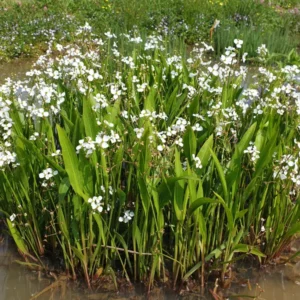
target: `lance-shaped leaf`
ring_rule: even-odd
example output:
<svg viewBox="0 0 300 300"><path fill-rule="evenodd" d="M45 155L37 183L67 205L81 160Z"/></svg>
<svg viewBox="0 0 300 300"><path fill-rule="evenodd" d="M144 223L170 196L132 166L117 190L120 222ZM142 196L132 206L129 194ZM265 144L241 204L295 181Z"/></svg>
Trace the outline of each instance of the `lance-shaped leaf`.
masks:
<svg viewBox="0 0 300 300"><path fill-rule="evenodd" d="M70 183L73 188L75 192L87 201L89 197L84 193L83 188L83 179L82 174L79 169L78 166L78 161L77 156L75 150L68 137L64 129L63 129L58 125L57 124L57 129L59 137L60 144L62 149L62 153L66 171L68 175L70 182Z"/></svg>

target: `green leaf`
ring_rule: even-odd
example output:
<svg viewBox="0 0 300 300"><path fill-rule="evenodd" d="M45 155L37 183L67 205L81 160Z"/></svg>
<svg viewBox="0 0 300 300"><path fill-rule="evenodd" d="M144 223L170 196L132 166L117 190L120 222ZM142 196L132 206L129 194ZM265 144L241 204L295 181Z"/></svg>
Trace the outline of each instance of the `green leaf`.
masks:
<svg viewBox="0 0 300 300"><path fill-rule="evenodd" d="M125 241L122 235L121 235L115 231L114 233L116 237L120 242L124 250L126 258L127 261L130 269L132 272L132 267L130 258L129 257L128 249L128 245Z"/></svg>
<svg viewBox="0 0 300 300"><path fill-rule="evenodd" d="M236 253L247 253L255 255L259 257L266 257L260 250L255 247L247 245L248 244L238 244L232 248L232 251Z"/></svg>
<svg viewBox="0 0 300 300"><path fill-rule="evenodd" d="M57 213L58 220L58 224L64 236L67 240L68 241L70 241L69 233L68 231L68 227L66 223L65 219L61 206L59 206L58 209L58 215Z"/></svg>
<svg viewBox="0 0 300 300"><path fill-rule="evenodd" d="M189 277L202 266L202 261L199 262L195 265L184 275L183 280L184 281L188 280Z"/></svg>
<svg viewBox="0 0 300 300"><path fill-rule="evenodd" d="M93 175L93 171L94 171L93 167L85 158L84 160L84 164L80 165L80 169L82 170L84 185L84 189L89 195L93 195L94 193L94 188L95 180Z"/></svg>
<svg viewBox="0 0 300 300"><path fill-rule="evenodd" d="M217 157L212 149L210 149L211 154L213 159L216 166L216 167L223 190L224 196L226 203L230 202L229 201L229 197L226 180L225 177L222 167Z"/></svg>
<svg viewBox="0 0 300 300"><path fill-rule="evenodd" d="M248 211L248 209L244 209L236 213L235 218L236 220L242 218L243 218L243 217Z"/></svg>
<svg viewBox="0 0 300 300"><path fill-rule="evenodd" d="M157 92L157 88L153 87L150 90L150 91L146 99L145 100L144 105L144 109L147 109L151 111L155 110L155 99Z"/></svg>
<svg viewBox="0 0 300 300"><path fill-rule="evenodd" d="M95 113L92 109L91 100L92 99L84 99L83 104L83 121L85 129L86 136L93 138L91 139L94 140L95 140L97 133L97 125Z"/></svg>
<svg viewBox="0 0 300 300"><path fill-rule="evenodd" d="M205 204L212 203L216 204L221 203L218 200L204 197L202 198L196 199L190 206L187 212L188 215L192 215L194 211L198 209L201 206Z"/></svg>
<svg viewBox="0 0 300 300"><path fill-rule="evenodd" d="M27 139L22 137L18 137L18 139L20 139L27 148L27 151L30 151L32 155L33 153L41 162L44 159L48 162L50 166L54 168L56 170L63 176L66 172L54 159L49 157L41 152L32 141L27 140Z"/></svg>
<svg viewBox="0 0 300 300"><path fill-rule="evenodd" d="M277 134L276 129L274 133L271 137L269 143L265 144L260 154L260 157L257 162L256 165L255 171L253 175L251 180L244 191L243 192L243 201L245 201L248 199L252 192L256 190L257 184L261 184L258 182L260 178L261 173L265 170L266 165L268 165L273 159L273 154L275 150L276 138Z"/></svg>
<svg viewBox="0 0 300 300"><path fill-rule="evenodd" d="M183 210L184 194L184 181L181 185L178 181L175 183L174 196L174 207L177 220L183 220L184 218Z"/></svg>
<svg viewBox="0 0 300 300"><path fill-rule="evenodd" d="M64 161L66 171L69 177L70 183L73 188L75 192L87 201L89 197L89 196L85 194L82 188L83 186L83 181L82 174L79 170L78 165L78 160L74 148L66 134L66 132L58 125L57 124L57 129L62 150L62 153Z"/></svg>
<svg viewBox="0 0 300 300"><path fill-rule="evenodd" d="M117 193L120 203L120 207L124 207L123 206L126 200L126 194L119 188L117 189Z"/></svg>
<svg viewBox="0 0 300 300"><path fill-rule="evenodd" d="M201 148L197 155L197 157L199 157L201 161L201 163L204 169L207 165L211 154L209 150L213 148L213 134L209 136L209 137L205 142Z"/></svg>
<svg viewBox="0 0 300 300"><path fill-rule="evenodd" d="M26 255L28 255L28 249L25 243L16 227L12 223L9 219L6 219L7 221L8 228L10 232L10 233L14 240L20 252L21 252Z"/></svg>
<svg viewBox="0 0 300 300"><path fill-rule="evenodd" d="M186 180L190 180L199 181L201 185L201 179L197 177L193 176L178 176L180 177L163 178L163 181L159 186L157 190L157 191L159 195L160 202L160 206L161 208L170 201L173 200L174 196L175 184L177 181Z"/></svg>
<svg viewBox="0 0 300 300"><path fill-rule="evenodd" d="M232 214L230 210L226 204L224 200L221 196L214 192L214 193L217 197L224 208L227 218L228 224L228 228L230 232L232 232L234 228L234 223Z"/></svg>
<svg viewBox="0 0 300 300"><path fill-rule="evenodd" d="M257 150L261 151L262 148L265 141L265 130L261 129L259 129L256 135L255 141L255 145L257 149Z"/></svg>
<svg viewBox="0 0 300 300"><path fill-rule="evenodd" d="M75 194L72 198L72 202L74 207L74 214L75 220L79 221L82 216L82 200L79 196Z"/></svg>
<svg viewBox="0 0 300 300"><path fill-rule="evenodd" d="M183 92L180 96L175 98L174 101L171 111L170 115L168 117L167 125L169 125L173 122L175 118L180 116L185 108L186 107L182 107L181 109L181 105L183 104L187 97L187 92Z"/></svg>
<svg viewBox="0 0 300 300"><path fill-rule="evenodd" d="M80 261L81 263L85 264L85 258L82 252L75 247L71 247L71 248L75 255Z"/></svg>
<svg viewBox="0 0 300 300"><path fill-rule="evenodd" d="M241 165L244 153L244 150L248 147L250 142L252 139L256 129L256 123L254 123L246 132L243 136L241 140L236 146L235 151L232 157L231 161L229 165L229 169L226 178L229 189L235 182L240 180Z"/></svg>
<svg viewBox="0 0 300 300"><path fill-rule="evenodd" d="M13 103L9 112L11 119L12 117L13 123L12 121L13 127L14 129L17 134L17 135L22 136L23 134L23 127L24 127L20 118L19 112L18 112L17 108L16 108L14 103Z"/></svg>
<svg viewBox="0 0 300 300"><path fill-rule="evenodd" d="M175 149L175 171L176 177L178 177L182 176L184 172L183 171L183 170L180 158L180 153L177 149L176 147Z"/></svg>
<svg viewBox="0 0 300 300"><path fill-rule="evenodd" d="M202 266L202 260L195 265L184 275L183 280L184 281L185 281L196 271ZM209 261L214 255L216 259L217 258L222 254L222 244L221 247L214 250L205 257L205 260L206 262Z"/></svg>
<svg viewBox="0 0 300 300"><path fill-rule="evenodd" d="M196 137L191 127L192 126L188 126L186 131L183 137L184 151L185 156L188 158L190 164L192 164L193 158L192 160L192 155L195 154L197 145Z"/></svg>
<svg viewBox="0 0 300 300"><path fill-rule="evenodd" d="M140 192L140 195L145 214L148 214L149 210L150 202L150 196L149 196L146 183L143 177L142 176L138 176L138 184Z"/></svg>
<svg viewBox="0 0 300 300"><path fill-rule="evenodd" d="M35 269L41 271L39 270L44 269L43 266L35 263L30 262L26 262L18 260L15 260L13 261L23 266L29 267L31 269Z"/></svg>
<svg viewBox="0 0 300 300"><path fill-rule="evenodd" d="M64 121L65 127L66 128L68 132L72 130L74 126L73 122L69 119L67 114L65 110L61 110L60 113L60 114Z"/></svg>
<svg viewBox="0 0 300 300"><path fill-rule="evenodd" d="M194 115L192 114L197 114L199 111L200 101L199 96L196 96L192 101L188 109L188 111L190 118L196 118L192 116Z"/></svg>
<svg viewBox="0 0 300 300"><path fill-rule="evenodd" d="M168 96L166 97L165 106L165 111L167 115L169 115L172 107L176 101L176 98L178 90L178 86L176 84L176 87L172 89L172 92L168 98Z"/></svg>
<svg viewBox="0 0 300 300"><path fill-rule="evenodd" d="M297 223L293 225L286 233L284 237L284 238L288 238L291 237L300 232L300 223Z"/></svg>
<svg viewBox="0 0 300 300"><path fill-rule="evenodd" d="M64 201L66 195L70 187L69 177L68 179L68 177L64 177L59 186L59 202Z"/></svg>

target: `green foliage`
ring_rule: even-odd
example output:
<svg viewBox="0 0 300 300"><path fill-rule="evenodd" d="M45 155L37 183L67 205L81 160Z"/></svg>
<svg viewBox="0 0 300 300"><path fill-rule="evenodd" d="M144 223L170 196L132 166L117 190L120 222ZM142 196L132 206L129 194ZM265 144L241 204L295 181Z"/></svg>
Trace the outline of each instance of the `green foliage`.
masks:
<svg viewBox="0 0 300 300"><path fill-rule="evenodd" d="M178 29L178 39L167 34L148 36L136 29L126 34L112 36L123 25L130 29L135 21L147 31L166 13L168 22L178 24L179 19L197 22L191 5L201 4L197 1L149 1L138 1L131 8L126 1L77 1L82 5L77 17L89 16L98 31L102 22L112 24L118 11L122 16L110 33L93 35L88 25L76 29L76 41L70 46L64 47L55 35L47 53L22 83L8 82L0 88L1 130L0 152L1 156L0 191L0 207L17 246L27 261L37 260L43 255L55 254L63 257L63 268L75 278L82 275L90 288L91 280L103 272L115 278L117 270L121 269L127 280L145 281L150 289L156 281L172 280L175 285L192 277L199 278L203 287L209 270L221 269L220 279L224 283L230 264L241 256L248 255L266 263L281 253L295 234L299 233L299 177L299 94L296 88L300 70L296 65L285 67L284 63L299 62L299 56L287 45L281 45L290 38L288 31L269 44L284 58L276 68L266 67L268 60L273 61L271 52L257 53L256 45L257 12L263 10L261 5L244 0L245 7L234 1L225 4L217 13L227 17L236 30L224 39L225 29L219 27L213 34L218 54L224 54L220 61L209 56L211 47L205 43L188 52L184 40L192 37ZM241 60L246 49L259 65L254 81L246 82L248 74ZM203 1L196 14L204 7L211 19L200 18L208 29L214 21L212 11L221 4ZM241 14L251 12L248 24L234 24L232 15L234 8ZM234 35L244 31L244 48L233 47L224 51L226 43L234 47ZM73 0L59 7L62 11L75 10L79 4ZM47 1L47 7L52 10L59 1ZM52 61L52 51L57 51L56 61ZM46 4L41 0L40 7Z"/></svg>
<svg viewBox="0 0 300 300"><path fill-rule="evenodd" d="M213 31L213 38L217 55L223 54L226 46L231 45L234 38L242 38L245 42L243 49L251 57L256 57L257 46L263 43L267 44L271 53L285 55L297 46L300 24L300 14L293 11L277 9L276 4L282 4L275 1L262 4L258 1L250 0L212 1L204 0L159 0L143 1L115 0L78 0L60 1L56 0L44 1L33 0L24 2L12 1L1 2L0 17L0 36L1 46L0 53L2 61L21 56L31 56L47 50L47 43L52 39L53 33L61 43L66 43L73 39L76 32L76 25L88 22L99 35L106 31L121 32L138 30L147 34L154 32L169 36L176 36L184 39L187 44L194 44L200 41L211 41L210 31L215 21L220 19L220 26ZM284 1L287 7L293 7L296 3Z"/></svg>

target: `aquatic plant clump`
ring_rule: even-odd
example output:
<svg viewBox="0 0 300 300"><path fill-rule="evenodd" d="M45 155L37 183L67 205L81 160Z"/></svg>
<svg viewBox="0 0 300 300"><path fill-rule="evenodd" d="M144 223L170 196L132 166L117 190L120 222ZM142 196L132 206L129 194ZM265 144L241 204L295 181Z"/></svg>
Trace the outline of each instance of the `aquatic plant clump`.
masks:
<svg viewBox="0 0 300 300"><path fill-rule="evenodd" d="M23 82L8 80L1 87L0 206L6 217L6 222L20 252L27 261L37 261L43 266L42 256L58 253L63 257L63 268L74 278L83 274L88 286L102 273L113 274L120 269L127 280L143 280L150 287L157 281L177 283L196 277L204 284L209 270L218 270L221 282L225 282L229 266L241 256L250 255L266 262L279 255L299 230L300 147L299 132L300 94L297 79L300 69L291 65L271 70L264 66L266 47L260 47L261 65L254 77L243 64L247 56L239 54L243 42L237 39L234 44L226 49L219 62L208 60L213 48L205 43L198 44L185 59L186 53L171 55L167 51L169 41L155 35L145 37L105 33L103 38L94 36L87 24L78 30L78 44L64 46L50 42L49 47L55 46L58 56L54 59L49 53L40 57Z"/></svg>

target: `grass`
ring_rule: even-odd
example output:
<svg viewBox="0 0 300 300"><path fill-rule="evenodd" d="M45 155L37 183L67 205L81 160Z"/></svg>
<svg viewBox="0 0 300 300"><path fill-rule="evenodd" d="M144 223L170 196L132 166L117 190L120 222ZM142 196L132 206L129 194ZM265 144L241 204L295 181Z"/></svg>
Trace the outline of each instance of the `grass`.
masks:
<svg viewBox="0 0 300 300"><path fill-rule="evenodd" d="M285 33L280 30L271 32L264 32L256 31L256 29L248 26L238 27L230 27L219 29L217 30L214 36L214 46L216 50L216 53L218 56L224 53L225 49L229 44L233 44L234 39L239 38L244 41L242 49L242 53L247 53L249 57L255 59L258 55L256 51L259 46L263 44L267 45L270 52L274 54L281 54L282 56L286 55L290 52L297 47L297 40L293 40L288 33Z"/></svg>

